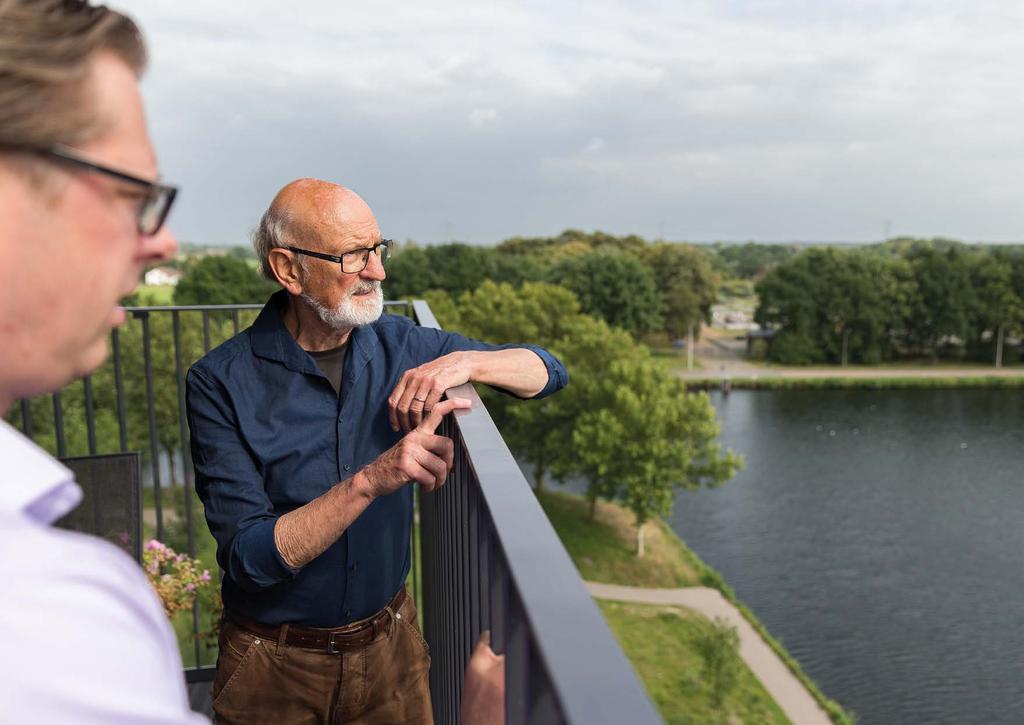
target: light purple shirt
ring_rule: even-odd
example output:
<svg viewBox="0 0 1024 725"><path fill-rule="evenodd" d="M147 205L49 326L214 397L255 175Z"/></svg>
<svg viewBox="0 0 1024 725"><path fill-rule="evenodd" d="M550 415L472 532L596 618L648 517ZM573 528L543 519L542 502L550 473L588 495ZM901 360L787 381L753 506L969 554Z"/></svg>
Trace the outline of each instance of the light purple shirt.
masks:
<svg viewBox="0 0 1024 725"><path fill-rule="evenodd" d="M82 494L70 471L0 419L0 621L0 723L60 723L146 725L209 722L189 709L177 643L158 599L138 564L117 548L97 538L53 528L50 524L79 504Z"/></svg>

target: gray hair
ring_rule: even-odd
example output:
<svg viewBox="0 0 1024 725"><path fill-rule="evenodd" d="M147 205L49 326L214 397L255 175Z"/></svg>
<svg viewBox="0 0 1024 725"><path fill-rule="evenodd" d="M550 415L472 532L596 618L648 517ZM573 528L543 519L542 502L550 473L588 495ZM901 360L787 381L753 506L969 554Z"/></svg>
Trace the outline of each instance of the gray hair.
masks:
<svg viewBox="0 0 1024 725"><path fill-rule="evenodd" d="M273 282L278 282L269 263L269 255L272 249L290 246L288 238L293 230L292 218L287 209L280 210L271 205L263 215L258 226L253 231L251 237L252 244L260 266L260 270L264 277ZM304 270L304 265L301 257L296 257L299 269Z"/></svg>

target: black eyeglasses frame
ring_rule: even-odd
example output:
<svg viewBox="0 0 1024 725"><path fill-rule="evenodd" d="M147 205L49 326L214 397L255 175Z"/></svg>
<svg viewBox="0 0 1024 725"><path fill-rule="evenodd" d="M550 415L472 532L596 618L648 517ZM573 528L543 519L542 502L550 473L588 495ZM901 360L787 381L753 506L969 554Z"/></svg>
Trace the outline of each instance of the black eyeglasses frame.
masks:
<svg viewBox="0 0 1024 725"><path fill-rule="evenodd" d="M348 251L340 256L309 250L292 246L282 247L295 253L330 261L339 264L344 274L355 274L363 271L369 262L370 253L376 254L379 247L385 250L380 254L381 264L385 263L389 260L394 241L389 239L384 239L371 247L362 247ZM353 270L345 269L344 256L365 251L361 266Z"/></svg>
<svg viewBox="0 0 1024 725"><path fill-rule="evenodd" d="M93 161L79 154L75 149L58 144L50 147L11 146L11 150L35 153L55 162L62 163L88 171L101 174L117 180L145 188L147 192L139 207L136 218L138 232L145 236L155 235L162 227L172 206L179 189L174 186L147 180Z"/></svg>

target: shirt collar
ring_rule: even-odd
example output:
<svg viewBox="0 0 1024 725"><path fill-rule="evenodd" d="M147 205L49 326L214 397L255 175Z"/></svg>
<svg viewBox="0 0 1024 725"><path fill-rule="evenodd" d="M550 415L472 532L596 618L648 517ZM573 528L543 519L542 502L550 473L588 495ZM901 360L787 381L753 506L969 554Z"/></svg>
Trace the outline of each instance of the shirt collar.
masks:
<svg viewBox="0 0 1024 725"><path fill-rule="evenodd" d="M23 514L40 523L49 524L68 513L81 501L82 493L70 470L4 421L0 420L0 463L4 468L4 483L0 484L0 512Z"/></svg>
<svg viewBox="0 0 1024 725"><path fill-rule="evenodd" d="M288 302L287 291L281 290L272 295L253 324L251 342L254 355L279 362L295 372L317 375L322 375L313 358L302 349L284 324L282 315ZM349 351L344 370L344 383L346 387L354 382L373 355L379 343L374 325L367 325L353 329L348 341Z"/></svg>

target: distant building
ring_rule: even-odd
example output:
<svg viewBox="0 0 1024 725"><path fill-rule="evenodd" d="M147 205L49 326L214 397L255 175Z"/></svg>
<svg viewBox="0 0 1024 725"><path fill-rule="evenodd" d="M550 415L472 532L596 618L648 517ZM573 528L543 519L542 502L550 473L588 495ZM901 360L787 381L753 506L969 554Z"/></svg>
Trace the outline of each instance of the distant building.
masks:
<svg viewBox="0 0 1024 725"><path fill-rule="evenodd" d="M162 266L151 269L144 274L144 283L147 285L176 285L181 277L181 272L173 267Z"/></svg>

